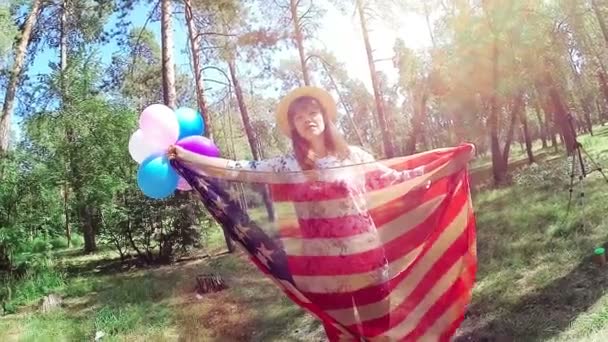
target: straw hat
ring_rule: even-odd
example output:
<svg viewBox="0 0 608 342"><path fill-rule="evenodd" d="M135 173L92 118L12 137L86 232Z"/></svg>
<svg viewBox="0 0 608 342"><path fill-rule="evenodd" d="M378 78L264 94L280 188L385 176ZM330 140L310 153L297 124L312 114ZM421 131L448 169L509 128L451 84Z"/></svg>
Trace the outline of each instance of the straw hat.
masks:
<svg viewBox="0 0 608 342"><path fill-rule="evenodd" d="M296 99L300 97L306 96L314 98L319 102L326 112L328 119L334 122L336 118L337 110L336 103L330 93L318 87L304 86L295 89L282 98L277 107L276 112L276 118L278 126L285 135L290 136L291 132L288 119L288 109L291 103Z"/></svg>

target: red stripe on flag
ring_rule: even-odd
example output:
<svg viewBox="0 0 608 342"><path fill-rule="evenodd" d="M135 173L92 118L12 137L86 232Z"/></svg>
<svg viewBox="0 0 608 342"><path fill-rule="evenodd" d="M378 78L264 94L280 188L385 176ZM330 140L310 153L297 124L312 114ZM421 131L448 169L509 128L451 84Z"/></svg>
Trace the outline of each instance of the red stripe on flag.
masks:
<svg viewBox="0 0 608 342"><path fill-rule="evenodd" d="M324 275L329 276L354 274L372 271L380 266L379 262L383 261L385 257L390 263L404 256L422 244L431 232L428 228L437 225L437 220L444 218L445 212L457 204L446 198L438 208L424 221L395 239L383 245L371 250L365 252L347 255L327 256L300 256L288 255L288 263L290 268L290 272L294 275L313 275L317 276ZM398 229L398 227L389 227L393 229ZM452 213L454 218L457 213ZM304 247L307 242L303 241ZM454 201L459 200L455 198Z"/></svg>
<svg viewBox="0 0 608 342"><path fill-rule="evenodd" d="M440 234L460 212L467 201L468 195L463 187L462 189L452 197L447 196L431 215L424 221L395 239L375 249L365 252L348 255L330 256L300 256L288 255L288 262L292 275L343 275L373 271L379 264L372 262L384 257L391 263L404 256L425 242L429 237L429 233ZM398 229L398 227L390 227L390 229ZM303 241L304 247L307 242ZM438 223L437 220L444 220Z"/></svg>
<svg viewBox="0 0 608 342"><path fill-rule="evenodd" d="M435 322L439 318L457 301L462 298L463 294L470 290L459 277L452 285L431 307L422 318L413 331L405 337L405 340L410 340L415 341L422 337L425 333ZM459 314L464 316L464 311Z"/></svg>
<svg viewBox="0 0 608 342"><path fill-rule="evenodd" d="M303 292L307 297L321 305L324 309L329 310L347 308L352 306L352 300L353 296L357 296L359 305L364 305L376 302L384 298L386 294L383 290L385 289L385 284L364 288L353 292L343 293L321 293ZM449 225L445 223L435 226L435 229L423 244L423 248L418 258L419 261L426 255L437 239ZM393 291L396 286L400 284L402 280L409 276L415 263L414 261L411 266L389 281L388 287L389 291ZM449 216L444 216L444 221L451 222L456 217L463 205L466 205L466 191L464 195L465 200L464 203L451 203L456 209L450 210Z"/></svg>
<svg viewBox="0 0 608 342"><path fill-rule="evenodd" d="M468 245L467 235L465 230L444 253L437 261L417 285L413 292L398 306L389 313L390 317L390 326L391 328L397 325L407 318L407 317L424 298L428 291L454 264L458 259L466 253ZM363 322L363 331L366 336L377 336L383 332L377 329L377 324L387 317L380 317L380 318Z"/></svg>
<svg viewBox="0 0 608 342"><path fill-rule="evenodd" d="M285 237L312 238L341 238L359 234L370 230L370 226L382 229L383 225L414 209L429 200L445 194L449 185L454 183L454 179L452 175L451 177L444 177L431 185L429 189L420 188L407 193L384 204L369 210L369 214L374 223L370 223L369 218L364 216L355 215L329 218L298 219L299 224L293 224L279 223L281 236ZM344 221L349 219L355 224L348 229L344 229Z"/></svg>

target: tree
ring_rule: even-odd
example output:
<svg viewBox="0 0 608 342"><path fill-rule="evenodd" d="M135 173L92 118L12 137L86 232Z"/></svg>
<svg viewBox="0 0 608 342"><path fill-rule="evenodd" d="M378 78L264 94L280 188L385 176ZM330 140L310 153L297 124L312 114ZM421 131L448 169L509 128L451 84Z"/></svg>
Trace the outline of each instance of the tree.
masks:
<svg viewBox="0 0 608 342"><path fill-rule="evenodd" d="M42 0L34 0L24 25L16 52L12 69L10 73L9 83L6 92L2 112L0 119L0 156L8 151L11 125L11 117L13 109L16 92L24 68L26 55L33 30L41 10L42 6Z"/></svg>
<svg viewBox="0 0 608 342"><path fill-rule="evenodd" d="M368 26L366 14L366 11L370 11L370 8L364 0L356 0L356 6L360 21L361 27L368 63L376 107L376 112L382 137L384 152L385 157L392 158L395 154L392 138L388 127L388 123L382 98L379 87L376 68L368 32Z"/></svg>
<svg viewBox="0 0 608 342"><path fill-rule="evenodd" d="M175 73L175 69L173 55L173 32L171 15L172 17L172 7L171 0L161 0L161 15L162 57L162 76L163 82L162 84L164 103L168 106L174 109L176 108L176 102Z"/></svg>
<svg viewBox="0 0 608 342"><path fill-rule="evenodd" d="M207 111L207 102L205 97L204 82L202 72L201 58L200 43L201 37L195 24L191 0L184 0L185 7L184 10L189 35L191 59L194 72L198 107L205 123L205 134L209 137L213 138L213 124L211 120L211 116Z"/></svg>

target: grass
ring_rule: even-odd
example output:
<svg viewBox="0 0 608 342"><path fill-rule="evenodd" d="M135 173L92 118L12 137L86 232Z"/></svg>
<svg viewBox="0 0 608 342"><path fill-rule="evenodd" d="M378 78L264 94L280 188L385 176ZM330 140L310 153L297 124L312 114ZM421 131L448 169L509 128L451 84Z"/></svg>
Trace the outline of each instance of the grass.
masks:
<svg viewBox="0 0 608 342"><path fill-rule="evenodd" d="M457 341L606 341L608 335L608 270L596 268L590 259L593 249L608 242L608 220L605 214L608 201L608 186L596 171L585 182L585 211L575 205L567 217L569 166L565 158L556 155L535 166L521 165L515 174L513 186L497 189L486 189L473 193L477 222L479 272L468 317L459 329ZM230 255L221 254L223 239L219 231L207 236L207 242L214 247L204 251L211 257L181 262L174 265L144 269L117 265L117 254L108 249L87 257L74 250L55 252L64 281L53 289L65 297L66 306L53 314L43 315L26 306L17 313L0 318L0 341L46 341L91 340L96 332L104 332L104 341L318 341L324 340L323 329L317 321L294 305L268 280L261 275L242 254ZM230 286L228 290L198 298L193 291L197 274L220 272ZM595 137L582 137L581 141L590 154L601 164L608 165L608 130L599 130ZM34 291L25 303L32 303L42 294Z"/></svg>

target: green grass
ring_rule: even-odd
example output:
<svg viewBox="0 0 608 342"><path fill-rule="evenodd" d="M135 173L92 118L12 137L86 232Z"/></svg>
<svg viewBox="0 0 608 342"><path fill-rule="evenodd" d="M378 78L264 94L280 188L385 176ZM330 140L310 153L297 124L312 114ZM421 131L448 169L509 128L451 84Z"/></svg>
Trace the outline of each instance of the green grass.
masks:
<svg viewBox="0 0 608 342"><path fill-rule="evenodd" d="M598 269L590 259L594 247L608 244L608 186L596 171L585 180L585 210L575 205L565 217L568 198L569 167L567 159L560 155L551 155L535 166L518 165L513 186L497 189L484 189L473 194L477 223L478 259L478 276L469 313L457 336L463 340L551 341L606 341L608 335L608 269ZM323 339L323 329L317 321L290 302L241 255L217 255L224 250L222 233L217 229L204 237L208 247L202 253L211 257L156 268L142 269L126 269L114 266L117 255L109 249L87 257L74 250L54 251L59 269L66 277L54 290L65 296L66 306L53 314L42 315L26 308L21 313L0 318L0 341L90 340L97 330L105 333L104 341L315 341ZM226 280L230 289L198 299L193 294L196 275L218 271ZM601 165L608 165L608 130L600 129L595 137L581 137L580 142ZM32 303L43 294L32 285L24 286L23 303ZM266 213L255 207L251 212L261 220Z"/></svg>
<svg viewBox="0 0 608 342"><path fill-rule="evenodd" d="M479 273L471 309L471 317L463 324L460 334L464 339L469 338L500 337L512 340L553 340L558 341L591 340L608 334L608 274L606 270L598 270L590 260L593 248L608 243L608 222L605 215L608 204L608 185L597 172L589 175L584 184L586 206L574 205L567 217L569 170L568 160L562 157L528 169L524 167L515 178L516 184L508 188L482 191L473 196L477 219ZM580 140L593 158L603 165L608 165L608 137L600 134L596 137L584 137ZM581 187L575 187L575 196Z"/></svg>

